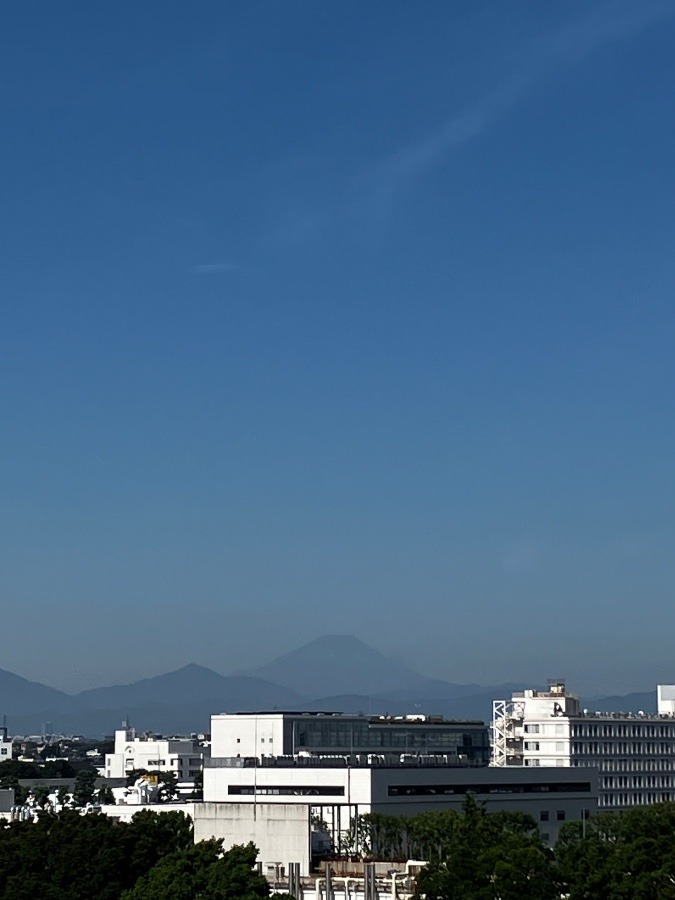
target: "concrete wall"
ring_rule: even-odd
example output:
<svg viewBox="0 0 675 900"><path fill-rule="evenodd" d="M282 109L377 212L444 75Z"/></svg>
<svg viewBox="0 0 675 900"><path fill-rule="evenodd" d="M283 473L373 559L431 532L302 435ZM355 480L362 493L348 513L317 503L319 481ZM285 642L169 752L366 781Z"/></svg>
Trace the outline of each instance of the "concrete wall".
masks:
<svg viewBox="0 0 675 900"><path fill-rule="evenodd" d="M284 717L279 713L245 715L227 714L216 714L211 717L211 757L245 757L283 755Z"/></svg>
<svg viewBox="0 0 675 900"><path fill-rule="evenodd" d="M324 767L296 765L291 767L261 766L256 767L217 766L217 760L211 760L204 770L204 800L208 802L238 802L243 803L266 802L266 797L270 798L268 802L278 802L292 804L370 804L370 770L366 768ZM310 795L305 793L289 794L278 793L273 801L273 795L265 793L275 789L316 789L316 794ZM255 784L256 796L230 793L230 788L252 788ZM340 789L340 794L322 792L322 788Z"/></svg>
<svg viewBox="0 0 675 900"><path fill-rule="evenodd" d="M194 808L194 826L195 842L212 838L222 838L225 850L251 841L259 848L258 860L265 865L275 863L287 864L291 862L300 863L301 874L308 874L310 870L310 818L308 805L271 804L259 803L255 805L232 803L195 803Z"/></svg>

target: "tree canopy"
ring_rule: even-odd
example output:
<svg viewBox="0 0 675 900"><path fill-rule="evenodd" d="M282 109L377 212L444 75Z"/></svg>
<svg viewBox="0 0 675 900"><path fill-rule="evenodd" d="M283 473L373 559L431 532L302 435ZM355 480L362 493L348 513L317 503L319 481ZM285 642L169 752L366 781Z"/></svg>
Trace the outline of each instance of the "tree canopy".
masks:
<svg viewBox="0 0 675 900"><path fill-rule="evenodd" d="M268 881L254 869L258 850L251 842L246 846L236 846L226 852L222 852L222 840L210 840L201 842L186 850L176 852L166 857L136 883L134 888L124 893L122 900L165 900L169 897L175 900L258 900L271 896Z"/></svg>
<svg viewBox="0 0 675 900"><path fill-rule="evenodd" d="M36 822L16 822L0 828L0 899L5 900L27 900L38 897L43 900L118 900L123 891L131 887L166 855L192 846L192 829L190 819L182 813L139 813L129 824L101 815L81 815L78 811L67 810L57 815L42 813Z"/></svg>

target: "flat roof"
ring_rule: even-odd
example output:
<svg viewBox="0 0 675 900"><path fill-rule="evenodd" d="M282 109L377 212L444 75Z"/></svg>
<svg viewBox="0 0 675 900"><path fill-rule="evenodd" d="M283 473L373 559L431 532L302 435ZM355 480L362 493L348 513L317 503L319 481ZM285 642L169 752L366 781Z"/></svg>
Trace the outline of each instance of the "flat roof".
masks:
<svg viewBox="0 0 675 900"><path fill-rule="evenodd" d="M478 719L449 719L439 715L426 715L410 714L410 716L392 715L380 715L352 713L346 713L338 711L314 711L272 709L274 710L247 711L240 710L233 713L223 712L213 715L220 716L285 716L297 718L337 718L345 720L362 720L372 724L407 726L436 725L478 725L487 727L485 721Z"/></svg>

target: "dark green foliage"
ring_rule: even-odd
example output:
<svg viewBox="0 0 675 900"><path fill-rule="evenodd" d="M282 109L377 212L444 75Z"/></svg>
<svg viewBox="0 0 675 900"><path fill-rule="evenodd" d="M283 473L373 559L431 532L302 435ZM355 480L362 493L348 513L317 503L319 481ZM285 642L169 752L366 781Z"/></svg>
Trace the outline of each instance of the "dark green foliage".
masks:
<svg viewBox="0 0 675 900"><path fill-rule="evenodd" d="M111 789L108 785L103 785L96 791L96 799L97 803L102 805L115 803L114 795Z"/></svg>
<svg viewBox="0 0 675 900"><path fill-rule="evenodd" d="M36 805L42 809L45 809L49 803L49 799L50 791L48 786L44 785L41 785L34 788L32 792Z"/></svg>
<svg viewBox="0 0 675 900"><path fill-rule="evenodd" d="M40 779L71 778L75 776L75 771L69 762L65 760L58 760L41 764L10 759L0 762L0 786L4 786L3 782L8 778L25 779Z"/></svg>
<svg viewBox="0 0 675 900"><path fill-rule="evenodd" d="M569 823L563 827L555 849L562 879L571 900L581 900L587 898L609 898L619 900L675 900L675 803L662 803L653 806L638 808L622 814L605 813L585 823Z"/></svg>
<svg viewBox="0 0 675 900"><path fill-rule="evenodd" d="M86 770L82 770L76 776L73 792L73 801L75 806L80 807L84 807L88 804L93 802L96 791L96 774L92 771Z"/></svg>
<svg viewBox="0 0 675 900"><path fill-rule="evenodd" d="M37 822L19 822L0 828L0 900L118 900L123 891L131 887L166 855L190 846L193 840L190 820L183 813L139 814L127 825L102 815L81 815L76 811L65 811L58 815L43 814Z"/></svg>
<svg viewBox="0 0 675 900"><path fill-rule="evenodd" d="M178 795L177 784L178 786L178 779L176 773L172 771L158 773L158 782L159 786L157 798L159 802L169 802L176 799Z"/></svg>
<svg viewBox="0 0 675 900"><path fill-rule="evenodd" d="M414 839L427 847L429 864L421 874L418 883L416 896L431 900L551 900L561 895L556 889L556 874L552 854L543 843L534 820L524 814L503 812L490 814L468 794L461 814L448 812L427 814L412 818Z"/></svg>
<svg viewBox="0 0 675 900"><path fill-rule="evenodd" d="M174 900L196 900L200 898L211 900L257 900L269 897L269 887L265 878L256 872L255 865L257 851L254 845L236 846L223 854L221 840L202 841L188 850L177 852L167 857L137 882L134 888L123 895L123 900L165 900L170 897Z"/></svg>
<svg viewBox="0 0 675 900"><path fill-rule="evenodd" d="M195 800L202 800L203 796L203 770L198 772L194 779L194 784L193 791L191 797Z"/></svg>

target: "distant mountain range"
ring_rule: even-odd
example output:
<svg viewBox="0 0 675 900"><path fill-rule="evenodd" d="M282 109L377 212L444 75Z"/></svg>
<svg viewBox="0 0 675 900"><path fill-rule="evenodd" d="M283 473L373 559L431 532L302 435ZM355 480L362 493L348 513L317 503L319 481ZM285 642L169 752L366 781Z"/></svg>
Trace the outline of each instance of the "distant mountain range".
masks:
<svg viewBox="0 0 675 900"><path fill-rule="evenodd" d="M194 663L172 672L131 683L87 690L73 696L0 669L0 715L7 715L11 734L39 733L47 722L54 732L95 737L110 733L126 718L139 729L165 733L208 732L211 713L278 709L400 715L415 713L490 721L493 699L506 698L524 685L513 683L492 685L456 684L428 678L391 659L351 635L328 635L317 639L252 671L223 675ZM655 695L634 694L624 697L596 698L587 702L588 709L654 711Z"/></svg>

